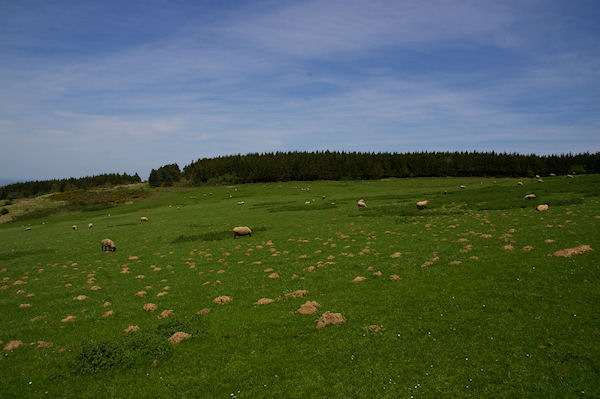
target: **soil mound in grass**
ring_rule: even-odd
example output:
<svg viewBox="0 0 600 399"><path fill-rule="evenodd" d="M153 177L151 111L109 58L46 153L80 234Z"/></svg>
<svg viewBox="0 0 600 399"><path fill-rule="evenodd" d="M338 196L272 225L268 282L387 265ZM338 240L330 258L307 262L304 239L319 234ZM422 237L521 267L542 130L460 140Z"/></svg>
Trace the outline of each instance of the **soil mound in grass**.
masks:
<svg viewBox="0 0 600 399"><path fill-rule="evenodd" d="M10 351L17 348L23 344L23 342L19 340L12 340L14 341L10 341L4 346L4 350L6 351Z"/></svg>
<svg viewBox="0 0 600 399"><path fill-rule="evenodd" d="M213 300L214 303L219 304L225 304L233 301L233 299L231 297L227 296L219 296Z"/></svg>
<svg viewBox="0 0 600 399"><path fill-rule="evenodd" d="M191 335L184 332L175 332L169 339L170 342L174 343L178 343L186 339L188 339L192 336Z"/></svg>
<svg viewBox="0 0 600 399"><path fill-rule="evenodd" d="M126 332L126 333L139 331L139 327L136 325L132 325L130 326L129 326L123 331Z"/></svg>
<svg viewBox="0 0 600 399"><path fill-rule="evenodd" d="M581 245L579 246L574 248L570 248L554 252L554 256L561 257L571 257L575 255L578 255L585 252L592 251L593 249L588 245Z"/></svg>
<svg viewBox="0 0 600 399"><path fill-rule="evenodd" d="M308 291L306 290L297 290L295 291L290 293L286 293L285 296L287 298L300 298L305 296L308 295Z"/></svg>
<svg viewBox="0 0 600 399"><path fill-rule="evenodd" d="M274 302L274 300L269 298L262 298L255 302L255 304L260 305L264 305L269 304L273 302Z"/></svg>
<svg viewBox="0 0 600 399"><path fill-rule="evenodd" d="M297 311L295 312L302 314L311 314L316 313L321 306L318 302L314 301L307 301L305 304L301 305Z"/></svg>
<svg viewBox="0 0 600 399"><path fill-rule="evenodd" d="M358 282L365 281L366 279L366 278L362 276L358 276L354 278L351 282Z"/></svg>
<svg viewBox="0 0 600 399"><path fill-rule="evenodd" d="M327 311L320 317L317 323L316 328L319 329L324 327L330 324L338 325L338 324L346 323L347 319L339 313L332 313L328 311Z"/></svg>
<svg viewBox="0 0 600 399"><path fill-rule="evenodd" d="M157 305L152 303L146 303L148 304L144 304L143 307L144 310L147 311L153 312L158 309Z"/></svg>

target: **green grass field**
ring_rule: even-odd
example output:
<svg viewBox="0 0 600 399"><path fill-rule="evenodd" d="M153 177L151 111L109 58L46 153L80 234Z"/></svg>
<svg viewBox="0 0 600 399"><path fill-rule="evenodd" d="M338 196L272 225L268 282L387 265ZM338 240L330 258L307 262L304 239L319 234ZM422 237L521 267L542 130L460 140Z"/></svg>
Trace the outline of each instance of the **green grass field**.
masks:
<svg viewBox="0 0 600 399"><path fill-rule="evenodd" d="M600 397L600 175L583 175L570 179L560 176L537 181L498 178L390 179L375 181L300 182L150 190L148 198L104 210L61 214L0 225L0 377L2 398L262 398L441 398ZM347 322L316 329L317 320L326 312L340 313ZM593 249L570 257L554 256L555 251L587 245ZM252 237L233 238L233 226L248 225L254 230ZM301 314L296 311L308 300L320 304L317 313ZM117 252L101 252L100 240L110 237L117 245ZM192 335L176 345L167 340L177 331ZM231 303L217 304L212 301L221 295L233 298ZM414 202L429 199L428 208L417 211ZM549 211L536 213L536 204L549 203ZM307 296L296 298L285 294L307 289ZM255 304L260 298L273 298L272 304ZM369 207L359 209L356 204L363 197ZM143 310L148 303L156 304L156 311ZM536 200L522 199L528 193L536 193ZM124 332L130 325L140 330Z"/></svg>

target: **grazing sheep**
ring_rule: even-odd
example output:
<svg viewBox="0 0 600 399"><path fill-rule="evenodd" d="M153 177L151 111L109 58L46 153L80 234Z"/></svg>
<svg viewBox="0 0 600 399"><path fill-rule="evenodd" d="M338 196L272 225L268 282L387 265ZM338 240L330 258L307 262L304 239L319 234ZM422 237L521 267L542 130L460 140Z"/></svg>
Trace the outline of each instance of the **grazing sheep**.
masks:
<svg viewBox="0 0 600 399"><path fill-rule="evenodd" d="M148 222L149 220L147 217L143 216L141 218L140 216L140 220L141 224L143 222Z"/></svg>
<svg viewBox="0 0 600 399"><path fill-rule="evenodd" d="M468 188L464 185L461 185L460 188L461 189L465 189Z"/></svg>
<svg viewBox="0 0 600 399"><path fill-rule="evenodd" d="M573 175L569 174L567 174L567 178L573 178Z"/></svg>
<svg viewBox="0 0 600 399"><path fill-rule="evenodd" d="M428 200L424 200L424 201L417 202L416 205L417 209L425 209L428 204Z"/></svg>
<svg viewBox="0 0 600 399"><path fill-rule="evenodd" d="M549 208L548 204L541 204L537 206L536 210L540 212L543 211L547 211Z"/></svg>
<svg viewBox="0 0 600 399"><path fill-rule="evenodd" d="M528 194L524 196L524 199L535 199L536 197L536 195L534 194Z"/></svg>
<svg viewBox="0 0 600 399"><path fill-rule="evenodd" d="M539 174L537 174L534 176L538 179L540 179L541 178Z"/></svg>
<svg viewBox="0 0 600 399"><path fill-rule="evenodd" d="M93 228L93 224L91 223L89 223L88 226L88 228Z"/></svg>
<svg viewBox="0 0 600 399"><path fill-rule="evenodd" d="M520 186L523 186L523 182L521 181L520 180L517 184Z"/></svg>
<svg viewBox="0 0 600 399"><path fill-rule="evenodd" d="M233 228L234 238L235 239L239 236L243 236L247 235L251 237L252 233L251 229L249 227L245 226L239 226Z"/></svg>
<svg viewBox="0 0 600 399"><path fill-rule="evenodd" d="M448 192L446 189L444 192L444 195L447 195L448 193Z"/></svg>
<svg viewBox="0 0 600 399"><path fill-rule="evenodd" d="M550 173L551 178L552 177L556 177L556 174L554 173Z"/></svg>
<svg viewBox="0 0 600 399"><path fill-rule="evenodd" d="M360 199L357 204L357 205L359 208L362 207L366 208L367 206L364 200L365 199Z"/></svg>
<svg viewBox="0 0 600 399"><path fill-rule="evenodd" d="M543 179L539 178L537 181L539 182L537 183L543 183L544 182Z"/></svg>
<svg viewBox="0 0 600 399"><path fill-rule="evenodd" d="M324 194L322 197L323 200L327 198L326 197Z"/></svg>
<svg viewBox="0 0 600 399"><path fill-rule="evenodd" d="M239 201L238 200L237 205L243 205L246 203L243 201Z"/></svg>
<svg viewBox="0 0 600 399"><path fill-rule="evenodd" d="M113 241L107 238L101 241L101 249L104 251L108 250L113 252L116 251L116 247Z"/></svg>
<svg viewBox="0 0 600 399"><path fill-rule="evenodd" d="M77 230L77 226L75 225L73 225L72 228L73 230Z"/></svg>
<svg viewBox="0 0 600 399"><path fill-rule="evenodd" d="M26 227L25 230L27 231L31 231L31 227Z"/></svg>

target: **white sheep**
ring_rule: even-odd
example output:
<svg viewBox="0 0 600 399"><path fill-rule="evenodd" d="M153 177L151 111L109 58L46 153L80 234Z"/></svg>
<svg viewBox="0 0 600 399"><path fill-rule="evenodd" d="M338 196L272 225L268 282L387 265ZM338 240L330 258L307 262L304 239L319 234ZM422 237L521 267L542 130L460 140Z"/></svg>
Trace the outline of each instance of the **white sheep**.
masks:
<svg viewBox="0 0 600 399"><path fill-rule="evenodd" d="M101 241L101 249L104 251L108 250L113 252L116 251L116 247L114 243L111 239L106 238Z"/></svg>
<svg viewBox="0 0 600 399"><path fill-rule="evenodd" d="M569 174L567 174L567 178L573 178L573 175Z"/></svg>
<svg viewBox="0 0 600 399"><path fill-rule="evenodd" d="M77 226L76 225L72 225L72 229L75 230L77 230Z"/></svg>
<svg viewBox="0 0 600 399"><path fill-rule="evenodd" d="M429 201L427 200L423 200L425 201L420 201L416 203L417 210L418 209L425 209L428 204Z"/></svg>
<svg viewBox="0 0 600 399"><path fill-rule="evenodd" d="M464 185L461 185L460 188L461 189L465 189L468 188Z"/></svg>
<svg viewBox="0 0 600 399"><path fill-rule="evenodd" d="M88 226L88 228L93 228L94 227L92 223L89 223Z"/></svg>
<svg viewBox="0 0 600 399"><path fill-rule="evenodd" d="M536 197L536 195L534 194L528 194L524 196L524 199L535 199Z"/></svg>
<svg viewBox="0 0 600 399"><path fill-rule="evenodd" d="M517 184L520 186L523 186L523 182L521 181L520 180Z"/></svg>
<svg viewBox="0 0 600 399"><path fill-rule="evenodd" d="M246 203L243 201L239 201L238 200L237 205L243 205Z"/></svg>
<svg viewBox="0 0 600 399"><path fill-rule="evenodd" d="M548 204L541 204L536 207L536 210L540 212L545 211L547 211L549 208Z"/></svg>
<svg viewBox="0 0 600 399"><path fill-rule="evenodd" d="M143 216L141 217L140 218L140 223L144 222L148 222L149 220L147 217Z"/></svg>
<svg viewBox="0 0 600 399"><path fill-rule="evenodd" d="M359 208L362 207L366 208L367 206L364 200L365 199L360 199L357 204L357 205Z"/></svg>
<svg viewBox="0 0 600 399"><path fill-rule="evenodd" d="M251 229L249 227L245 226L238 226L233 228L234 238L234 239L240 236L244 236L247 235L251 237L252 233Z"/></svg>

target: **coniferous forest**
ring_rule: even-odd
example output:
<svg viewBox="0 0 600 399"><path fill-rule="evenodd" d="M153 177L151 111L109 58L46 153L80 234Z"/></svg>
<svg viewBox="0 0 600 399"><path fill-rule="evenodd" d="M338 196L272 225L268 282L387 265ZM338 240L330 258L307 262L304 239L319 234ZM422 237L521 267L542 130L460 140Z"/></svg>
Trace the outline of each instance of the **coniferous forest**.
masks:
<svg viewBox="0 0 600 399"><path fill-rule="evenodd" d="M185 166L182 173L177 164L168 164L152 170L148 180L152 187L173 185L185 177L185 183L191 185L248 183L282 181L338 180L419 177L456 177L479 176L532 177L536 175L566 174L600 173L600 153L591 153L552 155L530 155L488 152L443 152L387 153L325 152L284 152L222 156L214 158L202 158ZM50 193L141 182L139 175L124 174L105 174L89 177L23 182L0 187L0 199L30 197Z"/></svg>
<svg viewBox="0 0 600 399"><path fill-rule="evenodd" d="M124 184L138 183L142 181L137 173L134 175L112 173L114 174L104 174L79 178L58 179L15 183L0 187L0 199L19 198L31 197L50 193L71 191L77 189L83 189Z"/></svg>
<svg viewBox="0 0 600 399"><path fill-rule="evenodd" d="M327 152L284 152L225 156L221 157L200 159L185 167L183 172L188 182L193 185L265 182L296 180L300 181L317 180L374 179L393 177L435 177L490 176L523 177L539 175L578 173L600 173L600 153L567 154L542 156L488 152L443 152L389 153Z"/></svg>

